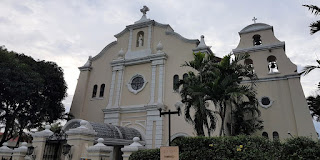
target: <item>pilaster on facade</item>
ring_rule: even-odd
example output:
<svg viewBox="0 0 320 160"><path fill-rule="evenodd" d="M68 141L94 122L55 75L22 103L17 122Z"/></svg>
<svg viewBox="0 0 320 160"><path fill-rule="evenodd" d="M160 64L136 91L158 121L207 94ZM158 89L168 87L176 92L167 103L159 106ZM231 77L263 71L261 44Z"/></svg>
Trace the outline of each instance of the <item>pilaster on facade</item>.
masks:
<svg viewBox="0 0 320 160"><path fill-rule="evenodd" d="M133 35L132 37L133 33L133 29L130 29L129 37L128 50L127 52L131 52L132 45L132 41Z"/></svg>
<svg viewBox="0 0 320 160"><path fill-rule="evenodd" d="M163 103L163 95L164 79L164 64L160 64L159 67L159 73L158 88L158 101L156 102L160 103Z"/></svg>
<svg viewBox="0 0 320 160"><path fill-rule="evenodd" d="M112 105L113 97L114 89L116 74L116 70L113 70L112 73L112 77L111 84L109 92L109 99L108 103L107 108L110 108Z"/></svg>
<svg viewBox="0 0 320 160"><path fill-rule="evenodd" d="M148 26L148 46L147 46L150 51L151 49L151 45L152 31L152 26L150 23Z"/></svg>
<svg viewBox="0 0 320 160"><path fill-rule="evenodd" d="M158 110L156 105L148 105L150 106L146 106L147 114L147 118L146 135L145 139L146 143L146 147L149 148L160 148L161 144L162 146L163 134L163 117L160 117L159 114L159 110Z"/></svg>
<svg viewBox="0 0 320 160"><path fill-rule="evenodd" d="M105 109L103 110L104 114L104 123L109 124L116 125L120 125L120 112L119 108L116 108L112 109Z"/></svg>
<svg viewBox="0 0 320 160"><path fill-rule="evenodd" d="M117 107L119 106L120 102L121 89L123 84L123 75L124 69L123 65L120 69L119 67L118 74L117 85L116 98L114 106Z"/></svg>
<svg viewBox="0 0 320 160"><path fill-rule="evenodd" d="M109 94L109 99L108 103L107 108L111 108L115 106L119 106L121 90L123 75L124 66L122 65L115 65L117 66L113 66L112 71L112 77L110 89ZM115 90L116 77L117 71L118 73L116 93L116 97L115 101L113 106L114 88Z"/></svg>
<svg viewBox="0 0 320 160"><path fill-rule="evenodd" d="M151 81L150 96L150 100L149 104L154 104L155 94L155 88L156 74L156 70L157 66L152 64L151 68L152 66Z"/></svg>

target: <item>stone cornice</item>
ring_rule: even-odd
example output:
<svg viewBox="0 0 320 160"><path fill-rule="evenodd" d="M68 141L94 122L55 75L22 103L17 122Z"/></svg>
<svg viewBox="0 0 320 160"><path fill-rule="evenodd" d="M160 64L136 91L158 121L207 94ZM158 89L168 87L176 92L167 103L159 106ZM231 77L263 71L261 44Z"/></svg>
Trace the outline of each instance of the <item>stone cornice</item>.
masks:
<svg viewBox="0 0 320 160"><path fill-rule="evenodd" d="M97 59L102 56L105 52L113 46L117 44L117 41L114 41L110 43L97 55L95 56L91 59L93 61Z"/></svg>
<svg viewBox="0 0 320 160"><path fill-rule="evenodd" d="M234 54L243 53L247 53L261 51L276 49L281 48L285 49L285 42L281 42L277 44L266 45L254 46L250 48L238 49L234 49L232 50Z"/></svg>
<svg viewBox="0 0 320 160"><path fill-rule="evenodd" d="M282 76L270 77L259 78L255 80L244 80L240 83L250 83L254 81L255 82L264 82L273 81L284 80L296 78L300 78L300 74L298 73L294 74L286 75Z"/></svg>
<svg viewBox="0 0 320 160"><path fill-rule="evenodd" d="M122 59L118 60L118 59L111 62L111 66L115 66L122 65L127 66L134 65L138 64L149 63L155 60L166 59L167 59L168 55L164 53L162 54L151 54L147 56L138 58L130 59Z"/></svg>
<svg viewBox="0 0 320 160"><path fill-rule="evenodd" d="M198 44L201 42L197 39L188 39L182 36L178 33L173 31L166 31L166 35L170 35L174 36L183 41L187 43Z"/></svg>

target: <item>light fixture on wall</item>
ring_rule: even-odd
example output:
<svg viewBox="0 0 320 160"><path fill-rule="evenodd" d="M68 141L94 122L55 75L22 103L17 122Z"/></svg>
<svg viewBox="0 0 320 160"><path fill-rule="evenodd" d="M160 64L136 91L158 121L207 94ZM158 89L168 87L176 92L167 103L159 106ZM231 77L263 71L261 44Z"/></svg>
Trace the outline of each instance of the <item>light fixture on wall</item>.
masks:
<svg viewBox="0 0 320 160"><path fill-rule="evenodd" d="M67 156L69 160L72 159L72 155L71 150L72 146L68 144L64 144L62 148L62 152L64 156Z"/></svg>

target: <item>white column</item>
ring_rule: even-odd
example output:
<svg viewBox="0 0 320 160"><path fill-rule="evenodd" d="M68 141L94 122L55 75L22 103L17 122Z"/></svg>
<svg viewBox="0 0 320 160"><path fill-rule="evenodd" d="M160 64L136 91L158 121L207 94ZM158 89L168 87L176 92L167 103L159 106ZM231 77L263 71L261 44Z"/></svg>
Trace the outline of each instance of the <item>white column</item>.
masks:
<svg viewBox="0 0 320 160"><path fill-rule="evenodd" d="M121 67L120 69L119 67L118 74L117 87L116 96L116 100L114 106L117 107L119 106L120 102L120 95L122 86L123 76L123 67Z"/></svg>
<svg viewBox="0 0 320 160"><path fill-rule="evenodd" d="M116 70L113 70L112 73L112 79L110 88L109 93L109 99L108 103L107 108L110 108L112 106L113 94L114 90L115 78L116 74Z"/></svg>
<svg viewBox="0 0 320 160"><path fill-rule="evenodd" d="M158 89L158 101L156 102L161 103L163 102L163 84L164 80L163 82L164 76L164 64L160 64L159 67L159 74Z"/></svg>
<svg viewBox="0 0 320 160"><path fill-rule="evenodd" d="M151 79L152 77L151 82L151 89L150 94L151 92L150 96L150 100L149 104L154 104L155 90L155 84L156 72L156 68L157 66L152 64L152 72Z"/></svg>

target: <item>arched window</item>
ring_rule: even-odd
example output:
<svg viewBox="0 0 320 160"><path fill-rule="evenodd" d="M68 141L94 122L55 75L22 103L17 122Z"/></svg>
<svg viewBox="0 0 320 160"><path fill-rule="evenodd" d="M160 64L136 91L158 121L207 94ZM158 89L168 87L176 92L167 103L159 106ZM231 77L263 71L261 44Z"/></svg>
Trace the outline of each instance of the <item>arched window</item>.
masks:
<svg viewBox="0 0 320 160"><path fill-rule="evenodd" d="M254 46L258 45L262 45L262 43L261 36L257 34L253 36L253 44Z"/></svg>
<svg viewBox="0 0 320 160"><path fill-rule="evenodd" d="M184 74L183 75L183 80L185 80L188 76L188 74L186 73Z"/></svg>
<svg viewBox="0 0 320 160"><path fill-rule="evenodd" d="M96 97L97 91L98 86L96 85L94 85L92 94L92 98Z"/></svg>
<svg viewBox="0 0 320 160"><path fill-rule="evenodd" d="M273 140L279 140L279 136L278 132L274 131L273 134Z"/></svg>
<svg viewBox="0 0 320 160"><path fill-rule="evenodd" d="M244 62L244 64L250 67L251 68L253 68L253 60L251 59L245 59Z"/></svg>
<svg viewBox="0 0 320 160"><path fill-rule="evenodd" d="M179 76L178 75L174 75L173 80L173 90L177 92L179 88L178 84L179 82Z"/></svg>
<svg viewBox="0 0 320 160"><path fill-rule="evenodd" d="M264 137L268 139L269 137L268 138L268 133L267 132L263 132L262 135Z"/></svg>
<svg viewBox="0 0 320 160"><path fill-rule="evenodd" d="M144 44L144 32L143 31L139 31L137 34L136 47L142 47Z"/></svg>
<svg viewBox="0 0 320 160"><path fill-rule="evenodd" d="M269 75L270 74L279 73L277 62L276 60L277 60L275 56L272 55L267 58L268 64Z"/></svg>
<svg viewBox="0 0 320 160"><path fill-rule="evenodd" d="M100 88L100 92L99 97L103 97L104 95L105 84L101 84Z"/></svg>

